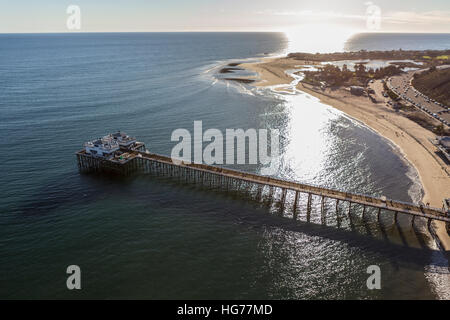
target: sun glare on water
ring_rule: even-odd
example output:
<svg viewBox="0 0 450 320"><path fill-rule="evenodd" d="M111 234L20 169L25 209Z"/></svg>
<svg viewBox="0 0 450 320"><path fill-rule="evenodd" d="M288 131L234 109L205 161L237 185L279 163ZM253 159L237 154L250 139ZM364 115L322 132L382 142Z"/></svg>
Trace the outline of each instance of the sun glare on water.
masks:
<svg viewBox="0 0 450 320"><path fill-rule="evenodd" d="M288 52L308 52L312 53L321 52L332 52L343 51L346 40L358 31L334 25L314 24L310 24L291 28L284 31L289 41Z"/></svg>

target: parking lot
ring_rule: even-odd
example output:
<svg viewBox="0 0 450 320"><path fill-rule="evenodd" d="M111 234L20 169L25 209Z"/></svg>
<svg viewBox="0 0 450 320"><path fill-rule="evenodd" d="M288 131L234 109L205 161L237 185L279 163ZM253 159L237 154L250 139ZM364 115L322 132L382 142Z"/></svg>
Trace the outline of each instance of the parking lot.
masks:
<svg viewBox="0 0 450 320"><path fill-rule="evenodd" d="M413 105L427 114L432 117L443 123L444 125L449 126L450 124L450 109L446 106L426 96L415 90L413 86L411 85L411 81L415 72L421 72L419 71L411 71L404 74L398 76L394 76L388 79L387 84L389 88L405 101L406 101Z"/></svg>

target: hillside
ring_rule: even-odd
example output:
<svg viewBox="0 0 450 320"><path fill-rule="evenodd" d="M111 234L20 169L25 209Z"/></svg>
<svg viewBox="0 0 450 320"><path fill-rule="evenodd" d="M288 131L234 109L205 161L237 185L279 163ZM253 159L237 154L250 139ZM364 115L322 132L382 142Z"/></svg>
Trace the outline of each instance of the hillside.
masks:
<svg viewBox="0 0 450 320"><path fill-rule="evenodd" d="M426 71L422 73L415 75L413 82L413 86L418 90L427 96L437 101L442 103L447 106L450 106L450 68L444 69L437 69L433 68L429 71Z"/></svg>
<svg viewBox="0 0 450 320"><path fill-rule="evenodd" d="M431 65L441 65L447 63L450 55L450 50L422 50L424 51L410 50L407 51L403 50L381 51L372 51L360 50L362 51L346 52L322 53L314 53L297 52L288 54L288 57L298 60L313 61L317 61L321 62L326 61L353 60L363 60L367 59L374 60L411 60L424 63L424 66Z"/></svg>

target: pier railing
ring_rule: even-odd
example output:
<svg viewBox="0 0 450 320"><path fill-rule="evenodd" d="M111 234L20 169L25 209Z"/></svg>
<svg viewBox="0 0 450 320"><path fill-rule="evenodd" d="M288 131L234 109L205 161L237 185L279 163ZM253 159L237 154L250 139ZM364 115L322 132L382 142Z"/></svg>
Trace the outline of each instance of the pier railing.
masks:
<svg viewBox="0 0 450 320"><path fill-rule="evenodd" d="M396 219L398 213L409 214L414 218L418 216L426 219L442 221L450 223L450 217L449 212L441 209L388 199L381 197L375 197L362 194L346 192L329 188L300 183L287 180L254 174L226 168L203 164L187 163L180 161L173 161L171 157L135 150L127 150L126 160L108 160L96 158L83 151L77 153L79 169L83 171L97 171L110 170L125 174L140 171L172 176L184 177L200 183L214 179L215 183L228 184L232 181L241 181L261 187L268 186L272 189L279 188L282 192L281 206L283 207L286 196L286 190L295 191L294 213L297 206L297 201L300 193L307 193L309 197L307 208L311 206L310 201L311 195L322 196L322 203L326 197L336 200L336 207L340 201L348 202L350 207L353 203L363 205L363 212L369 207L376 208L379 216L382 210L394 211Z"/></svg>

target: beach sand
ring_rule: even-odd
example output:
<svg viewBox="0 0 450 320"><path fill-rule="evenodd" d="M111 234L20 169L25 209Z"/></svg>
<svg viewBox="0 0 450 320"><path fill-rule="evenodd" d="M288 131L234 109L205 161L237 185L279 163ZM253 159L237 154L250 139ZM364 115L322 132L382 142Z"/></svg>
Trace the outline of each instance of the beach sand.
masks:
<svg viewBox="0 0 450 320"><path fill-rule="evenodd" d="M305 65L310 65L314 64L313 62L291 59L293 58L265 58L259 63L247 63L241 64L238 66L250 70L259 74L259 79L252 85L259 86L269 86L281 84L288 84L294 79L285 73L285 70L293 69L297 69Z"/></svg>
<svg viewBox="0 0 450 320"><path fill-rule="evenodd" d="M396 145L405 158L414 166L418 173L424 192L423 203L429 203L434 207L441 208L443 199L449 197L450 185L449 168L436 153L436 147L427 139L436 138L434 134L390 108L383 102L373 103L368 97L351 95L345 88L334 90L327 89L323 91L310 85L299 83L296 88L318 98L324 103L342 111L351 117L362 122ZM285 58L267 58L258 63L241 64L241 67L259 73L260 80L254 84L257 86L271 86L291 83L293 79L284 71L295 69L308 62ZM447 233L443 222L435 221L434 225L436 232L445 250L450 250L450 238Z"/></svg>

